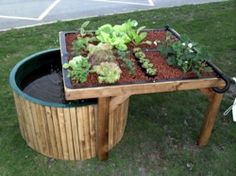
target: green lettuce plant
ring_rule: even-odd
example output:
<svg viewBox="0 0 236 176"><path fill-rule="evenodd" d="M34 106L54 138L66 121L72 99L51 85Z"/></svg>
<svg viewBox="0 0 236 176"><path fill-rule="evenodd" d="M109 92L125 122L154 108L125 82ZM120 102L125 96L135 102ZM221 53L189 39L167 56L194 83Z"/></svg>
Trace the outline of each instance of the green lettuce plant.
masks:
<svg viewBox="0 0 236 176"><path fill-rule="evenodd" d="M126 45L132 41L135 45L139 45L143 40L146 37L147 33L145 32L140 32L145 28L144 26L137 29L138 23L136 20L129 20L124 23L120 25L117 25L113 26L110 24L106 24L98 28L98 29L96 32L96 36L97 38L100 42L109 44L114 47L121 51L125 51L128 49Z"/></svg>
<svg viewBox="0 0 236 176"><path fill-rule="evenodd" d="M80 33L77 35L77 39L74 41L73 41L72 45L73 51L74 51L76 55L80 55L80 54L82 50L86 50L88 46L88 44L93 42L97 41L96 37L92 36L92 34L85 29L88 25L89 25L90 21L85 21L81 26L79 29ZM90 36L85 36L88 35Z"/></svg>
<svg viewBox="0 0 236 176"><path fill-rule="evenodd" d="M89 38L78 38L77 40L73 41L72 46L73 50L77 56L78 55L79 55L82 50L86 48L87 48L89 42Z"/></svg>
<svg viewBox="0 0 236 176"><path fill-rule="evenodd" d="M120 68L116 63L108 62L102 62L101 64L93 67L93 69L98 75L98 79L99 83L113 83L117 82L120 78L121 72L122 72Z"/></svg>
<svg viewBox="0 0 236 176"><path fill-rule="evenodd" d="M103 62L115 62L115 58L116 59L114 55L112 50L112 46L111 46L107 44L100 43L97 45L89 44L88 47L89 54L88 55L89 60L92 65L98 65Z"/></svg>
<svg viewBox="0 0 236 176"><path fill-rule="evenodd" d="M75 57L67 63L63 64L63 68L68 69L68 77L70 77L72 79L77 81L78 82L82 83L86 81L91 67L91 65L88 61L88 58L81 56L77 56Z"/></svg>

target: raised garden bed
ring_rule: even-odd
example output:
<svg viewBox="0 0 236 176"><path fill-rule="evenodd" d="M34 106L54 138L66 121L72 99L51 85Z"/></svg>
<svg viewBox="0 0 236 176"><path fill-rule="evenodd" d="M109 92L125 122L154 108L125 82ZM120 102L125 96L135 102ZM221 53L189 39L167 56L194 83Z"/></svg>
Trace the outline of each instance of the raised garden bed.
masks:
<svg viewBox="0 0 236 176"><path fill-rule="evenodd" d="M125 64L121 55L119 54L120 50L113 47L110 51L112 52L115 62L119 67L121 71L120 78L113 83L99 82L98 74L91 72L88 75L86 80L82 82L68 77L68 72L71 68L63 69L64 81L66 88L73 89L89 87L99 87L113 85L120 85L152 82L169 81L180 80L193 79L210 78L217 77L221 74L218 68L216 70L214 65L207 62L205 67L213 68L212 69L204 70L205 69L200 70L198 75L191 70L191 68L188 70L183 72L180 68L175 67L168 64L167 60L160 52L160 46L162 42L167 38L167 34L171 33L172 40L177 41L181 39L179 37L172 28L167 27L164 29L154 29L144 30L147 35L143 40L144 42L136 46L131 42L127 44L127 49L124 53L127 60L131 61L133 69L133 74ZM96 36L96 31L89 31L87 35L81 36L79 32L72 31L74 32L60 32L60 42L62 58L62 64L68 63L71 60L78 55L86 57L93 67L92 59L93 55L92 56L87 49L81 49L80 53L75 53L76 47L72 45L74 43L82 38L92 38ZM152 75L147 74L146 70L142 66L142 64L135 55L134 48L139 47L145 56L150 62L156 70L156 74ZM102 43L98 41L93 41L87 44L93 44L95 47Z"/></svg>
<svg viewBox="0 0 236 176"><path fill-rule="evenodd" d="M223 91L229 88L228 87L229 81L223 76L221 71L211 63L199 57L197 71L194 67L194 63L186 69L183 64L179 66L174 66L168 63L168 59L160 52L160 49L166 41L167 35L171 35L170 37L172 42L181 41L179 34L168 26L163 29L149 29L141 31L146 33L146 37L137 45L133 42L126 43L127 49L123 52L125 55L120 54L120 49L112 45L108 52L112 52L113 61L120 69L119 79L111 83L112 82L99 81L99 75L95 70L97 62L94 67L93 56L87 48L81 49L78 53L75 43L84 38L96 38L97 34L96 31L89 31L82 36L79 32L74 31L70 32L60 32L60 41L62 64L64 65L71 61L75 57L79 55L87 59L90 66L90 70L87 75L85 81L79 81L70 76L71 67L63 68L63 76L65 89L67 89L66 94L67 99L71 99L69 93L70 91L73 95L73 90L83 90L83 88L98 88L120 86L140 84L169 82L170 81L177 81L196 80L216 78L222 78L227 83ZM147 59L149 64L151 64L153 69L155 69L155 73L152 75L148 74L147 71L135 53L136 48L144 54ZM96 39L87 43L87 47L91 44L95 47L101 44L102 42ZM185 47L195 53L200 52L193 47L192 48ZM86 97L88 96L76 96L76 98L92 98L97 96ZM222 89L215 88L219 93ZM182 60L181 62L190 62ZM127 67L127 61L130 66ZM129 70L131 66L133 70ZM125 58L125 61L122 59Z"/></svg>

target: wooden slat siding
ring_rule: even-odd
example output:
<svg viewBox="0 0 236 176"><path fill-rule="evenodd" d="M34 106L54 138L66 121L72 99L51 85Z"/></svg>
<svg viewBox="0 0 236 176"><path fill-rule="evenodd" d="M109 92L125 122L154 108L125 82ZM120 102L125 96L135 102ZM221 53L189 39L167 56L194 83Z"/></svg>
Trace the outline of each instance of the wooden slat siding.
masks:
<svg viewBox="0 0 236 176"><path fill-rule="evenodd" d="M127 109L127 105L128 99L124 101L122 105L123 109L122 114L123 118L122 116L122 121L120 125L120 137L119 141L120 141L124 133L125 127L124 125L126 125L126 121L128 114Z"/></svg>
<svg viewBox="0 0 236 176"><path fill-rule="evenodd" d="M110 104L110 110L109 108L110 112L111 112L116 109L118 105L122 104L125 100L129 98L130 95L121 95L123 96L112 97Z"/></svg>
<svg viewBox="0 0 236 176"><path fill-rule="evenodd" d="M57 108L58 119L59 123L60 132L62 147L63 153L63 157L65 160L69 160L69 154L67 140L65 125L65 121L64 116L63 108Z"/></svg>
<svg viewBox="0 0 236 176"><path fill-rule="evenodd" d="M114 141L114 146L117 142L118 137L119 133L118 135L119 130L118 132L119 121L120 119L119 120L120 116L120 113L119 108L120 110L120 105L116 108L115 113L115 119L114 130L115 134L114 139L115 143Z"/></svg>
<svg viewBox="0 0 236 176"><path fill-rule="evenodd" d="M82 151L83 153L82 143L80 141L80 126L79 122L80 124L79 118L80 112L79 111L81 110L80 107L77 107L75 112L76 114L75 118L76 116L75 122L76 120L77 129L76 127L76 132L78 136L77 140L78 138L78 144L77 148L78 146L78 152L79 150L78 157L81 159L79 160L83 160L82 156L83 157Z"/></svg>
<svg viewBox="0 0 236 176"><path fill-rule="evenodd" d="M99 160L107 160L108 158L108 136L109 118L109 111L110 97L105 97L107 98L99 98L98 101L98 112L97 129L96 133L97 151L97 155Z"/></svg>
<svg viewBox="0 0 236 176"><path fill-rule="evenodd" d="M35 122L34 118L37 118L36 114L35 114L33 109L32 106L32 102L31 102L27 100L26 103L27 101L27 108L28 108L31 115L30 116L30 117L32 128L31 128L33 136L34 143L34 147L36 147L33 149L40 150L39 147L37 136L36 132L37 134L37 131L35 126Z"/></svg>
<svg viewBox="0 0 236 176"><path fill-rule="evenodd" d="M152 83L138 84L122 85L112 86L100 87L90 88L70 89L65 87L65 95L67 100L83 99L90 98L109 97L126 95L145 94L163 92L171 92L181 90L188 90L205 88L214 87L220 87L225 85L224 81L218 78L203 78L205 79L187 80L180 80L172 81L160 82Z"/></svg>
<svg viewBox="0 0 236 176"><path fill-rule="evenodd" d="M84 118L83 123L84 123L83 127L85 139L85 147L86 159L90 158L91 156L91 144L90 139L91 139L90 135L89 122L89 118L88 114L89 112L87 107L82 107L83 113L83 120Z"/></svg>
<svg viewBox="0 0 236 176"><path fill-rule="evenodd" d="M82 108L79 108L77 111L78 128L79 136L80 153L81 158L83 161L86 157L84 149L85 149L85 141L83 127L83 113Z"/></svg>
<svg viewBox="0 0 236 176"><path fill-rule="evenodd" d="M113 115L113 134L112 132L113 136L112 134L113 142L112 147L115 145L116 141L116 134L117 120L117 112L118 114L117 109L116 109L112 111L114 112L112 113Z"/></svg>
<svg viewBox="0 0 236 176"><path fill-rule="evenodd" d="M46 117L47 121L48 134L50 142L49 143L51 144L52 152L52 156L58 156L58 153L56 141L56 137L54 128L53 121L52 112L50 107L45 106Z"/></svg>
<svg viewBox="0 0 236 176"><path fill-rule="evenodd" d="M198 145L202 146L207 145L208 142L213 128L214 126L215 121L220 105L223 98L223 94L219 94L214 92L212 96L212 101L210 101L206 115L205 115L201 130L200 135L198 141L197 140Z"/></svg>
<svg viewBox="0 0 236 176"><path fill-rule="evenodd" d="M90 133L90 138L91 136L90 141L91 157L97 156L96 155L96 138L95 123L95 118L94 107L95 107L94 105L90 105L89 107L88 105L88 109L89 113L88 112L89 117L89 121L90 127L89 125Z"/></svg>
<svg viewBox="0 0 236 176"><path fill-rule="evenodd" d="M42 115L43 119L44 128L45 132L45 137L48 147L48 155L53 156L53 148L50 138L50 133L48 125L48 122L47 115L48 117L47 113L46 108L45 106L41 106Z"/></svg>
<svg viewBox="0 0 236 176"><path fill-rule="evenodd" d="M72 141L74 146L75 158L75 160L80 160L80 154L79 139L78 128L77 123L77 119L76 112L77 108L70 108L70 113L71 121L72 131L73 141Z"/></svg>
<svg viewBox="0 0 236 176"><path fill-rule="evenodd" d="M95 128L95 142L96 142L95 146L96 146L95 148L96 152L95 150L96 153L96 157L98 152L97 147L98 143L97 142L97 133L98 127L97 123L98 119L98 107L96 104L94 107L95 120L94 118Z"/></svg>
<svg viewBox="0 0 236 176"><path fill-rule="evenodd" d="M120 114L120 107L122 106L119 105L116 110L115 116L116 122L115 127L114 131L115 129L115 139L114 137L115 142L114 145L116 145L118 140L119 132L118 128L119 128Z"/></svg>
<svg viewBox="0 0 236 176"><path fill-rule="evenodd" d="M125 116L123 125L122 126L123 130L122 137L125 131L126 126L129 113L129 100L128 98L125 102L125 106L124 104L125 108L124 115Z"/></svg>
<svg viewBox="0 0 236 176"><path fill-rule="evenodd" d="M47 156L61 159L72 160L82 160L91 158L96 156L96 140L97 126L95 120L97 120L98 114L98 105L91 105L83 107L69 108L66 110L62 108L47 107L30 102L19 96L15 95L16 99L16 106L19 106L20 108L22 119L22 127L24 130L25 139L28 145L37 151ZM124 129L122 125L126 114L124 109L125 105L124 101L121 105L117 106L116 110L110 114L109 125L109 133L112 128L112 134L110 134L108 139L109 141L109 150L122 138L120 131ZM68 146L74 150L72 154ZM31 144L33 140L34 145ZM112 139L112 144L110 141ZM110 120L113 119L113 122Z"/></svg>
<svg viewBox="0 0 236 176"><path fill-rule="evenodd" d="M120 104L122 105L118 105L120 106L119 112L120 118L119 116L120 121L119 119L118 129L116 130L118 130L118 134L117 143L121 140L123 127L122 127L125 116L124 118L125 114L124 109L125 111L124 106L124 104Z"/></svg>
<svg viewBox="0 0 236 176"><path fill-rule="evenodd" d="M44 113L42 112L43 108L41 105L39 105L35 104L35 107L37 116L37 120L38 126L40 130L39 129L40 136L40 140L38 141L42 147L42 153L46 155L49 155L49 149L47 141L47 139L46 135L47 135L45 130Z"/></svg>
<svg viewBox="0 0 236 176"><path fill-rule="evenodd" d="M127 121L128 111L129 98L123 100L125 101L120 104L121 105L116 106L116 109L111 112L110 110L109 123L109 150L111 150L122 138L124 133L125 127Z"/></svg>
<svg viewBox="0 0 236 176"><path fill-rule="evenodd" d="M28 145L32 143L31 139L31 135L29 127L29 123L27 115L28 115L25 107L25 100L21 97L19 97L19 102L21 106L22 110L22 115L24 124L25 134L25 138L26 142ZM31 144L30 146L32 146Z"/></svg>
<svg viewBox="0 0 236 176"><path fill-rule="evenodd" d="M69 154L69 158L70 160L74 160L74 155L75 157L73 142L72 131L71 127L72 128L70 117L70 112L69 108L64 108L64 113L65 125L66 131L67 141Z"/></svg>
<svg viewBox="0 0 236 176"><path fill-rule="evenodd" d="M25 135L24 122L23 118L24 118L23 116L22 109L19 98L18 93L17 95L14 91L13 94L15 102L16 110L18 117L19 126L22 137L25 139Z"/></svg>
<svg viewBox="0 0 236 176"><path fill-rule="evenodd" d="M27 123L27 126L29 127L27 127L30 140L29 141L29 146L33 147L31 148L36 148L35 136L34 129L32 121L32 116L28 101L26 100L22 101L24 102L23 106L24 104L25 113L26 113L25 115Z"/></svg>
<svg viewBox="0 0 236 176"><path fill-rule="evenodd" d="M114 130L114 117L115 119L114 114L115 114L113 109L112 113L110 110L109 117L109 130L108 135L109 141L108 146L109 144L109 150L112 149L112 148L114 144L114 136L113 138Z"/></svg>
<svg viewBox="0 0 236 176"><path fill-rule="evenodd" d="M34 103L30 103L30 106L32 114L32 118L34 126L35 132L35 134L36 138L35 138L37 143L37 147L36 150L41 151L43 150L43 147L41 141L41 135L40 131L43 129L40 129L38 121L38 115L36 109L36 105Z"/></svg>
<svg viewBox="0 0 236 176"><path fill-rule="evenodd" d="M54 156L61 159L63 159L63 153L61 140L60 133L60 129L58 119L57 108L53 107L51 107L52 118L53 122L54 131L55 135L55 139L58 153L57 156Z"/></svg>

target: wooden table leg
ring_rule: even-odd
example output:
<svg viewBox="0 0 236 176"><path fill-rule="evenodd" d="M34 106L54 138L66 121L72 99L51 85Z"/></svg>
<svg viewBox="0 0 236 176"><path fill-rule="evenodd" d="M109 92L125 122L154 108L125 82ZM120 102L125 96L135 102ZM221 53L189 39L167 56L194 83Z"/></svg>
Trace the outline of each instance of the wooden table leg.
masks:
<svg viewBox="0 0 236 176"><path fill-rule="evenodd" d="M109 111L110 97L103 97L98 99L98 110L97 129L96 135L97 149L97 156L99 160L107 160L108 158L108 135L109 117Z"/></svg>
<svg viewBox="0 0 236 176"><path fill-rule="evenodd" d="M221 103L223 96L223 94L219 94L212 91L208 96L210 97L210 99L208 109L203 122L199 138L197 144L201 146L207 145L209 139L213 128L214 126L215 120Z"/></svg>

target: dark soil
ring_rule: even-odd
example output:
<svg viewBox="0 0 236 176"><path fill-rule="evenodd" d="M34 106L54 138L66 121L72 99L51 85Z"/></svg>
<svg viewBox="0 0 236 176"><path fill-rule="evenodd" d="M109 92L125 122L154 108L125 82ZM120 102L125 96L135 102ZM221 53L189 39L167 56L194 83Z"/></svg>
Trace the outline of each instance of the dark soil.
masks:
<svg viewBox="0 0 236 176"><path fill-rule="evenodd" d="M131 43L128 46L130 52L129 57L130 60L133 61L136 71L134 75L131 75L120 59L117 59L117 63L118 62L122 71L120 80L116 83L114 85L128 84L133 83L140 83L151 82L162 81L173 80L190 79L194 79L198 78L197 75L192 72L183 73L180 69L168 65L165 60L160 54L157 50L158 46L158 42L156 47L156 45L152 45L142 44L137 47L144 49L144 53L157 70L157 76L153 77L148 76L137 61L132 53L132 49L137 46ZM75 88L105 86L109 84L102 84L98 83L97 79L97 75L94 73L90 73L86 82L79 84L72 80L72 86ZM153 42L154 41L162 41L165 39L166 33L165 31L150 31L144 41L148 40ZM70 60L73 56L72 42L76 39L77 34L73 33L67 33L65 39L66 37L66 44L67 52L71 54L69 58ZM209 77L213 77L216 75L212 72L207 73L202 73L202 78ZM69 78L64 78L67 79Z"/></svg>

